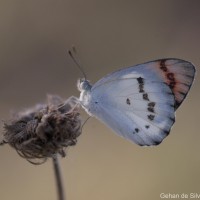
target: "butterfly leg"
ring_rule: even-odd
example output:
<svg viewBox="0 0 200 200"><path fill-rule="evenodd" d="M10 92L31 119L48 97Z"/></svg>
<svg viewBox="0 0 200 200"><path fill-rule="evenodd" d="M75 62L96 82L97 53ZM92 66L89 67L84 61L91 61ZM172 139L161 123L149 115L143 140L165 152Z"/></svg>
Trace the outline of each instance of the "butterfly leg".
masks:
<svg viewBox="0 0 200 200"><path fill-rule="evenodd" d="M69 109L68 112L70 112L75 109L80 105L80 102L78 98L73 96L72 96L68 98L63 104L58 107L58 109L60 109L65 106L68 105L69 105Z"/></svg>

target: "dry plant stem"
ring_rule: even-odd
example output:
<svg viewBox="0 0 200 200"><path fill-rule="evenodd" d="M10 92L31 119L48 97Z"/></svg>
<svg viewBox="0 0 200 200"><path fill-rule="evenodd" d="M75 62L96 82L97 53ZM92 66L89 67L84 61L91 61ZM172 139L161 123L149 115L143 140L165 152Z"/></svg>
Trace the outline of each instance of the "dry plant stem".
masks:
<svg viewBox="0 0 200 200"><path fill-rule="evenodd" d="M58 196L58 200L65 200L65 195L63 183L61 169L59 160L58 155L59 154L55 154L52 159L53 159L54 170L55 174L57 189Z"/></svg>

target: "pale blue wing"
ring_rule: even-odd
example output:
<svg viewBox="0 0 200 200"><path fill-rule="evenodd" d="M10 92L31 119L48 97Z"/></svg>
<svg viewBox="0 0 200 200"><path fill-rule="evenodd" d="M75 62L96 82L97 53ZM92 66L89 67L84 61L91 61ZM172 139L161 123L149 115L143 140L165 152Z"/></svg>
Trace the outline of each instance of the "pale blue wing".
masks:
<svg viewBox="0 0 200 200"><path fill-rule="evenodd" d="M86 110L104 123L119 135L132 141L140 145L157 145L168 135L175 120L175 112L186 96L194 80L195 70L194 66L189 62L178 59L162 59L122 69L115 72L104 77L100 80L92 87L91 92L88 97L89 101Z"/></svg>

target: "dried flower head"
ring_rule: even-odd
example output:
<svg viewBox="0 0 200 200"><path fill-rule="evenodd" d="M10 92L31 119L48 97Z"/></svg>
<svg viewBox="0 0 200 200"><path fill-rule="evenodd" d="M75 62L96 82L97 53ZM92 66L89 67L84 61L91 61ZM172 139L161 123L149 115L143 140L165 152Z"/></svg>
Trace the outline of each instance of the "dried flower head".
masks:
<svg viewBox="0 0 200 200"><path fill-rule="evenodd" d="M75 145L77 141L77 137L81 134L81 119L78 110L76 101L74 101L74 98L69 98L65 103L61 98L57 96L53 96L49 95L47 99L48 100L47 104L37 104L34 108L25 110L14 115L12 119L8 122L4 122L4 137L3 142L8 144L14 148L15 148L19 155L26 159L30 162L36 164L40 164L46 161L48 157L52 157L56 154L60 154L63 158L66 154L65 153L66 147L70 146Z"/></svg>

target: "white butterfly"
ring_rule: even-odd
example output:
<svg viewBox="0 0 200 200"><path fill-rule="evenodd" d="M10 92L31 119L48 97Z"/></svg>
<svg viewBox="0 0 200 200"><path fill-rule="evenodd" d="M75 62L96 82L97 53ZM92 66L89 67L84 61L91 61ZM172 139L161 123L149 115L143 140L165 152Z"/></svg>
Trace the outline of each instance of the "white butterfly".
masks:
<svg viewBox="0 0 200 200"><path fill-rule="evenodd" d="M158 145L169 133L171 128L175 121L175 112L186 96L193 82L195 73L195 68L192 63L178 59L161 59L122 69L110 74L109 74L101 79L92 86L88 80L83 79L78 82L78 87L81 92L79 100L81 105L90 115L95 117L104 123L119 135L142 146Z"/></svg>

